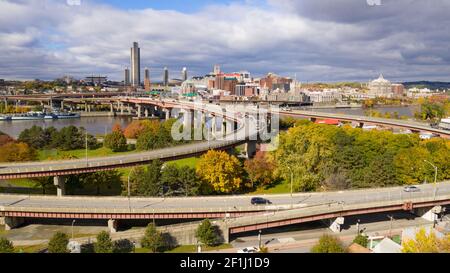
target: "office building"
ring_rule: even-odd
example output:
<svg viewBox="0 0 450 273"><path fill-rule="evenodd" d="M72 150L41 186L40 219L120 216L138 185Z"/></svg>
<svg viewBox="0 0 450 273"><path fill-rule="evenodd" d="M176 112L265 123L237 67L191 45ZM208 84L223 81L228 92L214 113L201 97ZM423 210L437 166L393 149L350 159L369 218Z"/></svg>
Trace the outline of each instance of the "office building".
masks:
<svg viewBox="0 0 450 273"><path fill-rule="evenodd" d="M150 73L148 68L145 68L144 77L144 85L145 91L151 91L151 90Z"/></svg>
<svg viewBox="0 0 450 273"><path fill-rule="evenodd" d="M124 84L125 86L129 86L130 84L130 71L128 67L125 69L124 76Z"/></svg>
<svg viewBox="0 0 450 273"><path fill-rule="evenodd" d="M188 79L187 70L187 69L185 66L182 71L182 80L185 81Z"/></svg>
<svg viewBox="0 0 450 273"><path fill-rule="evenodd" d="M133 46L131 49L131 83L133 87L139 87L141 82L140 79L140 49L137 42L133 42Z"/></svg>
<svg viewBox="0 0 450 273"><path fill-rule="evenodd" d="M169 82L169 72L167 67L165 67L164 70L163 82L164 86L168 86Z"/></svg>

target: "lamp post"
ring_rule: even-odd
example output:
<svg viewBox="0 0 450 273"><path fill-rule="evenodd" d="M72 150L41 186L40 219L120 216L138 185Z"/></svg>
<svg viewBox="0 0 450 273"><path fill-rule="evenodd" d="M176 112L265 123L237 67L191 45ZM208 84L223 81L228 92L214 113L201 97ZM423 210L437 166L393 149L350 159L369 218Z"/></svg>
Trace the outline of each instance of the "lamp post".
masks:
<svg viewBox="0 0 450 273"><path fill-rule="evenodd" d="M262 245L261 241L262 241L261 235L262 231L260 230L259 229L258 237L259 245L259 249L261 249L261 245Z"/></svg>
<svg viewBox="0 0 450 273"><path fill-rule="evenodd" d="M86 165L88 168L88 134L86 129L85 131L85 151Z"/></svg>
<svg viewBox="0 0 450 273"><path fill-rule="evenodd" d="M289 170L291 174L291 179L290 183L291 181L290 185L291 183L290 187L291 188L290 190L291 202L292 204L293 194L293 172L290 166L287 166L287 167Z"/></svg>
<svg viewBox="0 0 450 273"><path fill-rule="evenodd" d="M127 184L127 193L129 209L131 212L131 209L130 198L131 194L130 179L131 175L135 169L135 167L132 167L132 168L128 175Z"/></svg>
<svg viewBox="0 0 450 273"><path fill-rule="evenodd" d="M437 179L438 167L434 165L434 164L427 160L425 160L423 161L429 164L433 167L435 171L435 176L434 183L436 186L437 182Z"/></svg>
<svg viewBox="0 0 450 273"><path fill-rule="evenodd" d="M434 198L436 197L437 181L438 167L434 165L434 164L427 160L425 160L423 161L429 164L434 168L435 172L434 187Z"/></svg>
<svg viewBox="0 0 450 273"><path fill-rule="evenodd" d="M72 223L72 229L71 227L72 235L72 241L74 238L74 225L76 221L77 220L73 220Z"/></svg>

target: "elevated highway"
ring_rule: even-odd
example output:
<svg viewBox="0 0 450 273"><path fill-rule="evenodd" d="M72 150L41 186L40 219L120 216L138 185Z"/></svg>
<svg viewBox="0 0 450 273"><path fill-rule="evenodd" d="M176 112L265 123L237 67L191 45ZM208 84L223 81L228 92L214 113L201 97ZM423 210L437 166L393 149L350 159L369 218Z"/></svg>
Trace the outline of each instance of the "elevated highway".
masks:
<svg viewBox="0 0 450 273"><path fill-rule="evenodd" d="M27 219L45 218L52 219L100 219L114 221L142 219L194 219L213 218L218 219L217 224L224 230L231 234L300 223L356 215L403 210L412 211L424 208L428 210L435 206L444 206L450 204L450 181L432 185L419 185L420 192L404 192L402 187L385 188L334 192L293 194L292 198L289 194L264 196L272 201L273 204L254 206L249 203L252 196L227 196L207 197L161 198L91 197L65 197L61 198L46 196L0 195L0 215L11 228Z"/></svg>

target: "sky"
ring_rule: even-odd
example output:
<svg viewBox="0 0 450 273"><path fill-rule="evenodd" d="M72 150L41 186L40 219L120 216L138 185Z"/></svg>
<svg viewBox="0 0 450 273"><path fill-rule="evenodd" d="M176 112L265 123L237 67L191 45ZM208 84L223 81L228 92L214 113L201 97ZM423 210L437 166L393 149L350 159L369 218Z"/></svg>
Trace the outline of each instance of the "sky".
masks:
<svg viewBox="0 0 450 273"><path fill-rule="evenodd" d="M220 64L223 71L231 72L248 70L257 78L271 72L286 76L294 77L303 82L370 81L382 73L384 77L395 82L422 80L450 81L450 33L449 0L221 0L137 0L133 1L111 0L0 0L0 79L38 79L48 80L68 75L80 78L90 75L106 75L113 80L123 80L123 70L130 65L130 48L135 40L140 45L142 70L146 67L150 68L152 80L161 80L165 65L169 68L171 78L180 78L182 68L187 67L189 76L203 75L212 71L214 64Z"/></svg>

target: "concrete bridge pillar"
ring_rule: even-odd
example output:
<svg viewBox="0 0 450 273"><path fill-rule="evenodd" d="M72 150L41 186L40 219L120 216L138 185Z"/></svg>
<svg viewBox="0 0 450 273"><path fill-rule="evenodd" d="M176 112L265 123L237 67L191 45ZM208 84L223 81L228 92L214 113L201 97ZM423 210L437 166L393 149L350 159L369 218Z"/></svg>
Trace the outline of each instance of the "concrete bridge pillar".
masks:
<svg viewBox="0 0 450 273"><path fill-rule="evenodd" d="M24 218L18 217L1 217L0 220L0 225L4 225L5 227L5 231L8 231L13 229L23 224L24 222Z"/></svg>
<svg viewBox="0 0 450 273"><path fill-rule="evenodd" d="M130 104L127 105L128 113L128 114L132 114L132 108Z"/></svg>
<svg viewBox="0 0 450 273"><path fill-rule="evenodd" d="M120 107L119 105L121 115L125 114L124 113L124 104L122 103L120 103Z"/></svg>
<svg viewBox="0 0 450 273"><path fill-rule="evenodd" d="M165 114L165 119L166 121L170 119L171 118L170 115L170 110L168 109L163 109L163 111Z"/></svg>
<svg viewBox="0 0 450 273"><path fill-rule="evenodd" d="M345 218L343 217L337 217L339 218L330 219L329 222L330 220L329 228L335 233L340 233L342 230L342 226L344 223Z"/></svg>
<svg viewBox="0 0 450 273"><path fill-rule="evenodd" d="M223 221L216 224L216 225L221 234L220 233L221 237L222 243L229 243L230 241L230 233L228 225L224 222Z"/></svg>
<svg viewBox="0 0 450 273"><path fill-rule="evenodd" d="M214 114L212 117L212 127L211 125L212 134L215 138L216 135L217 129L217 118Z"/></svg>
<svg viewBox="0 0 450 273"><path fill-rule="evenodd" d="M113 115L114 111L114 107L113 103L110 103L110 113L112 113Z"/></svg>
<svg viewBox="0 0 450 273"><path fill-rule="evenodd" d="M149 116L149 110L146 106L144 112L145 118L148 118Z"/></svg>
<svg viewBox="0 0 450 273"><path fill-rule="evenodd" d="M359 122L358 128L363 128L364 126L364 122Z"/></svg>
<svg viewBox="0 0 450 273"><path fill-rule="evenodd" d="M64 102L62 99L61 104L61 108L59 109L64 110Z"/></svg>
<svg viewBox="0 0 450 273"><path fill-rule="evenodd" d="M111 234L112 233L116 233L117 231L118 221L113 219L109 219L111 220L108 220L108 228Z"/></svg>
<svg viewBox="0 0 450 273"><path fill-rule="evenodd" d="M428 221L433 222L439 220L439 216L443 211L443 210L442 206L435 206L431 208L430 207L420 208L418 208L414 209L414 214L415 214Z"/></svg>
<svg viewBox="0 0 450 273"><path fill-rule="evenodd" d="M65 186L66 178L63 176L55 176L54 179L54 184L57 188L57 196L60 197L64 196L65 194Z"/></svg>
<svg viewBox="0 0 450 273"><path fill-rule="evenodd" d="M137 117L140 118L141 118L142 113L141 112L141 108L142 108L140 104L138 104L137 107Z"/></svg>
<svg viewBox="0 0 450 273"><path fill-rule="evenodd" d="M256 148L257 142L255 141L248 141L245 145L245 154L248 159L253 158L255 156L256 152Z"/></svg>

